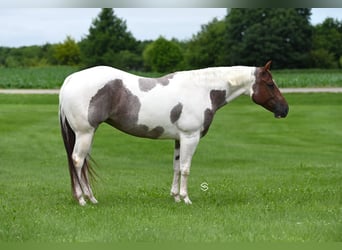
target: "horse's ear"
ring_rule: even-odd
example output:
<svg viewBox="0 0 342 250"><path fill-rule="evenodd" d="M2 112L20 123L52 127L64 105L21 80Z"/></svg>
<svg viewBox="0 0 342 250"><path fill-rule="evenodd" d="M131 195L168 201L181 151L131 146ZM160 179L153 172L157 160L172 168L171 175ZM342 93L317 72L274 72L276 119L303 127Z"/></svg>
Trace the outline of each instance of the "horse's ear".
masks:
<svg viewBox="0 0 342 250"><path fill-rule="evenodd" d="M268 61L264 67L265 70L270 70L270 68L272 61L270 61L272 60Z"/></svg>

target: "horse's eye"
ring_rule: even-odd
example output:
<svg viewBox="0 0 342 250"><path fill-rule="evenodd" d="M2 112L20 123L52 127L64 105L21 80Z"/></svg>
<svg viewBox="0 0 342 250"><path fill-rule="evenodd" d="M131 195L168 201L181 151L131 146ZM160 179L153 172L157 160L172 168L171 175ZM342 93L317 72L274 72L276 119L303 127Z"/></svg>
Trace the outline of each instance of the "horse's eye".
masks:
<svg viewBox="0 0 342 250"><path fill-rule="evenodd" d="M274 89L274 83L273 82L270 82L266 83L267 87L271 88L269 89Z"/></svg>

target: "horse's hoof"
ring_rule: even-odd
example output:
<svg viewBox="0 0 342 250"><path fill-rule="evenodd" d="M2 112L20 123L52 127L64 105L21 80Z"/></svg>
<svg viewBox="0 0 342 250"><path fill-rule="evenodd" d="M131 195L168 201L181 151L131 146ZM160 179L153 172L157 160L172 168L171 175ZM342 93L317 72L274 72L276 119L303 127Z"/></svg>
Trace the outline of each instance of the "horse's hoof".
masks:
<svg viewBox="0 0 342 250"><path fill-rule="evenodd" d="M96 198L94 197L90 197L92 198L89 198L92 204L97 204L98 202Z"/></svg>
<svg viewBox="0 0 342 250"><path fill-rule="evenodd" d="M86 205L86 202L82 196L80 199L79 197L78 203L79 201L79 205L84 206Z"/></svg>
<svg viewBox="0 0 342 250"><path fill-rule="evenodd" d="M179 195L175 195L174 198L175 202L177 203L181 202L181 199Z"/></svg>
<svg viewBox="0 0 342 250"><path fill-rule="evenodd" d="M189 197L185 197L184 200L185 204L190 205L192 204L191 199L190 201Z"/></svg>

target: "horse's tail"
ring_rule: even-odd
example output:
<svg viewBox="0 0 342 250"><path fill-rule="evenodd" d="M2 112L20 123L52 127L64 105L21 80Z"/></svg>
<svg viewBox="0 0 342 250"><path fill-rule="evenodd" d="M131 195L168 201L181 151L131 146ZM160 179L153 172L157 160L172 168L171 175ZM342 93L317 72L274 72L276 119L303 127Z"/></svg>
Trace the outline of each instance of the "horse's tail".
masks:
<svg viewBox="0 0 342 250"><path fill-rule="evenodd" d="M76 196L75 183L79 183L80 181L77 175L76 169L72 158L72 155L75 144L75 133L70 126L70 125L62 109L62 107L60 107L59 114L61 130L61 132L65 148L67 155L68 163L69 167L69 171L71 179L71 184L74 197L77 198Z"/></svg>
<svg viewBox="0 0 342 250"><path fill-rule="evenodd" d="M96 181L96 173L91 166L89 160L96 164L94 160L89 155L85 158L84 163L82 167L81 173L81 177L86 187L82 186L76 170L72 156L75 144L76 138L75 133L71 127L65 114L61 106L60 105L59 113L60 123L62 136L67 156L71 181L72 192L75 199L79 199L76 193L76 185L82 189L83 193L85 192L84 188L87 188L90 194L92 195L88 173L92 180Z"/></svg>

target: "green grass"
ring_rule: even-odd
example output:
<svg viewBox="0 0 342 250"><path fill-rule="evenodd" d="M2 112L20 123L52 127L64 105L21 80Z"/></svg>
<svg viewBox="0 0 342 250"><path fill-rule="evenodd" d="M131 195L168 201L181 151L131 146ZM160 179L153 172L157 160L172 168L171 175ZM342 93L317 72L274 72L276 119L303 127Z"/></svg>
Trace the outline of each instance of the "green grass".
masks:
<svg viewBox="0 0 342 250"><path fill-rule="evenodd" d="M96 168L99 178L95 186L95 192L100 204L80 207L71 197L66 158L59 131L57 112L58 96L0 95L0 150L1 154L0 175L0 242L75 242L94 241L145 242L171 242L280 241L312 241L316 242L342 241L342 129L342 96L338 94L287 94L286 98L291 106L288 118L279 120L273 118L272 114L255 105L246 97L241 97L219 110L207 136L203 138L194 157L189 180L189 193L194 205L175 204L169 194L172 177L172 141L159 141L135 138L121 133L106 125L99 128L95 137L92 155L98 164ZM209 188L205 193L199 186L207 181Z"/></svg>
<svg viewBox="0 0 342 250"><path fill-rule="evenodd" d="M0 88L25 88L30 89L32 88L55 89L60 87L67 76L72 73L79 70L77 67L61 66L50 66L52 67L29 68L0 68ZM307 70L278 70L272 71L275 80L280 87L342 87L342 70L328 70L311 69ZM132 72L138 75L149 77L159 77L165 74L158 73Z"/></svg>

